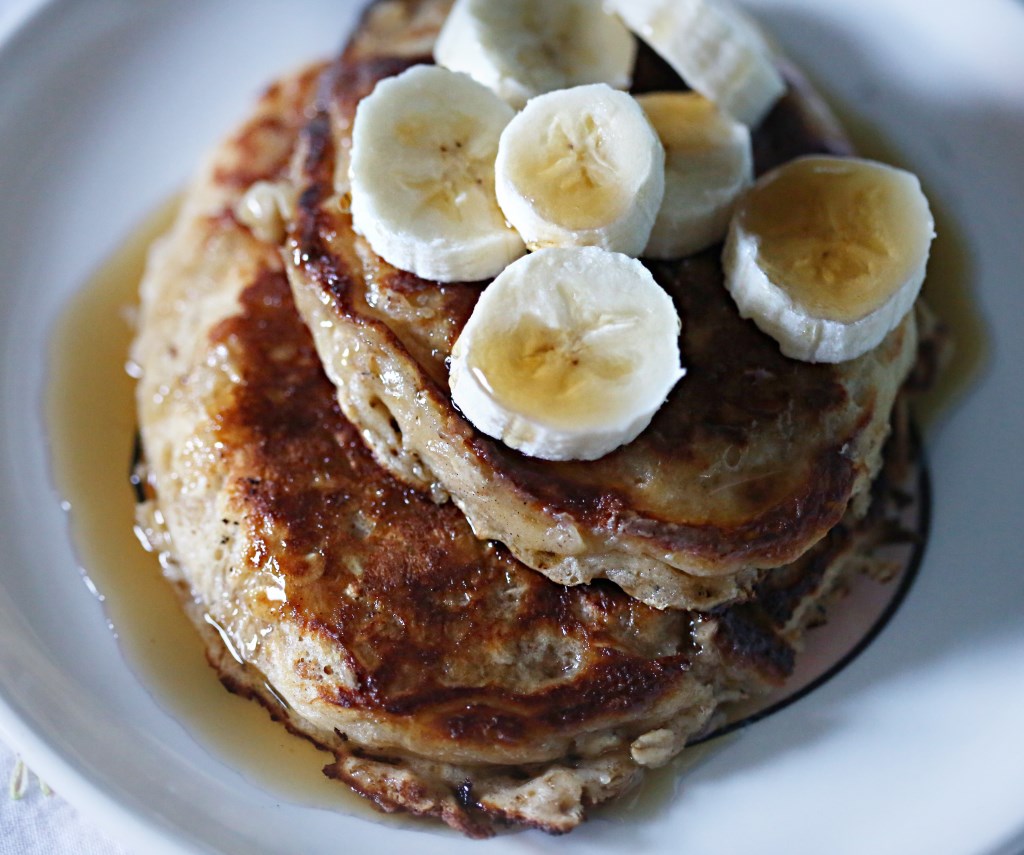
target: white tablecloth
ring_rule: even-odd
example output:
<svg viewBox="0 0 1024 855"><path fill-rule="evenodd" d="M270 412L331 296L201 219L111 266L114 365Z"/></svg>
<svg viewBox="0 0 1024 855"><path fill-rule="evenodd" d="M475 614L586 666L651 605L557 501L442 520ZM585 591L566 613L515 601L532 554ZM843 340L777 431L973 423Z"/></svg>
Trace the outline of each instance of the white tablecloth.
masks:
<svg viewBox="0 0 1024 855"><path fill-rule="evenodd" d="M26 769L18 775L18 757L7 744L0 742L0 855L130 855L129 851L114 841L92 824L87 817L81 815L56 793L50 792L38 778Z"/></svg>

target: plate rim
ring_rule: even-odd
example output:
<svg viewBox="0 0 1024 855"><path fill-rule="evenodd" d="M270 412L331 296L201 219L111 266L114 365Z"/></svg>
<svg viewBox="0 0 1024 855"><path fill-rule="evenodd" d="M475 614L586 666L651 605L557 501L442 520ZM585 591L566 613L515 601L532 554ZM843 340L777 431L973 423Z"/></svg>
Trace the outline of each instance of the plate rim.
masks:
<svg viewBox="0 0 1024 855"><path fill-rule="evenodd" d="M199 842L191 842L181 837L182 829L167 827L159 818L159 814L131 809L116 795L57 751L45 738L44 734L11 706L5 693L5 686L0 682L0 732L19 753L77 807L87 809L102 806L94 815L95 822L116 839L135 840L137 845L147 847L145 851L153 851L154 840L168 852L187 852L216 851ZM31 0L23 5L28 8L7 32L0 32L0 64L5 62L12 44L18 40L31 38L33 29L46 25L46 21L66 0ZM1016 839L1024 838L1024 816L1020 831ZM109 823L100 817L116 817L116 823ZM1013 839L1006 846L1015 845Z"/></svg>

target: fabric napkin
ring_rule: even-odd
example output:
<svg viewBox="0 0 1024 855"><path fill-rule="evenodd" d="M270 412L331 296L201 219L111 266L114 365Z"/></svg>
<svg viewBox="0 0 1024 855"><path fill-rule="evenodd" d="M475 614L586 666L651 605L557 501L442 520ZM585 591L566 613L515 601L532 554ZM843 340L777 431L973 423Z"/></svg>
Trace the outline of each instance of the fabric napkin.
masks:
<svg viewBox="0 0 1024 855"><path fill-rule="evenodd" d="M114 841L96 827L24 766L11 748L0 740L0 855L132 855L129 851Z"/></svg>

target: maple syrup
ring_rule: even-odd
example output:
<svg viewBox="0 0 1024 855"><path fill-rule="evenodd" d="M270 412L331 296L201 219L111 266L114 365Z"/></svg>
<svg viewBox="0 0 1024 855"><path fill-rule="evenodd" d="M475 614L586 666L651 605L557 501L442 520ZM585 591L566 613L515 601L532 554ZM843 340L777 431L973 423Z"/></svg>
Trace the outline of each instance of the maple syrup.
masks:
<svg viewBox="0 0 1024 855"><path fill-rule="evenodd" d="M182 724L204 748L256 785L282 799L382 821L386 818L342 785L325 777L320 770L334 758L273 722L264 707L227 692L208 663L200 638L180 607L172 587L164 579L156 556L145 551L134 535L135 497L129 478L136 428L134 381L126 369L139 283L149 245L172 221L177 205L172 202L151 216L107 262L69 303L54 333L47 405L54 476L68 512L76 549L88 586L100 597L125 659L161 707Z"/></svg>

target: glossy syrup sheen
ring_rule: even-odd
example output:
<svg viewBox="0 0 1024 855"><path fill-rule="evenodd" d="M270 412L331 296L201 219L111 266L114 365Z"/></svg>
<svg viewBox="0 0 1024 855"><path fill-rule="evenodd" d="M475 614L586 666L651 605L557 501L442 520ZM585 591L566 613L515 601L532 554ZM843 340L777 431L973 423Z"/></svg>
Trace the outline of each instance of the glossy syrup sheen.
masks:
<svg viewBox="0 0 1024 855"><path fill-rule="evenodd" d="M177 204L172 203L153 214L107 262L69 304L53 336L48 410L54 469L58 489L68 505L75 547L89 584L102 599L106 614L127 661L163 709L183 724L200 745L260 788L293 802L393 823L343 786L326 778L320 770L334 758L272 721L263 706L227 692L206 660L204 647L161 572L157 557L144 551L133 532L135 498L129 479L136 426L133 380L126 369L138 288L150 242L170 225Z"/></svg>

